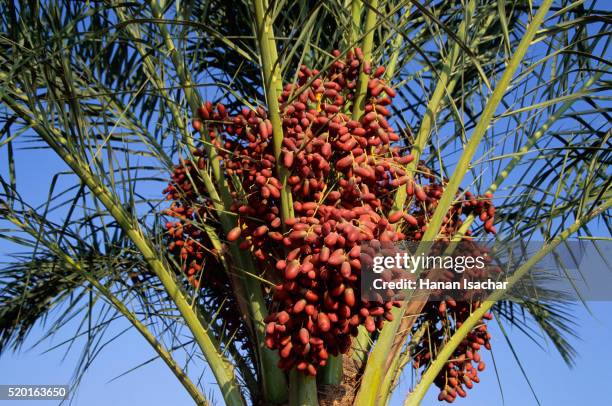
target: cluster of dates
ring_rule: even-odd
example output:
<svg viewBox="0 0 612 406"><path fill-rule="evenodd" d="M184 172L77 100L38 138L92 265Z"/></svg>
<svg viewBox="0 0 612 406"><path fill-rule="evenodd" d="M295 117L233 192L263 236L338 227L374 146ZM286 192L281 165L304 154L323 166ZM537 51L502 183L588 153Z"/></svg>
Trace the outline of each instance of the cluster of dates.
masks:
<svg viewBox="0 0 612 406"><path fill-rule="evenodd" d="M372 332L392 317L390 311L393 303L361 302L359 293L360 242L375 239L395 241L405 238L385 216L391 207L394 191L409 182L403 167L412 160L411 156L403 156L389 144L400 139L386 120L394 92L380 79L383 69L371 72L364 112L357 121L350 117L358 77L364 65L359 51L333 63L325 73L311 70L304 66L299 71L297 84L285 86L280 99L283 133L281 164L287 174L285 180L293 198L293 216L281 222L280 179L275 170L277 163L273 155L271 126L264 111L246 111L228 120L223 120L218 109L206 113L216 121L232 122L221 129L218 124L211 130L225 133L225 151L221 152L226 170L240 179L243 193L235 195L237 202L232 209L239 214L239 225L228 234L228 240L239 240L241 249L251 249L256 257L270 268L270 279L278 281L274 294L275 310L267 317L266 344L280 353L280 367L287 370L293 367L314 375L319 367L326 364L329 356L347 352L360 324Z"/></svg>
<svg viewBox="0 0 612 406"><path fill-rule="evenodd" d="M198 171L204 167L204 157L194 164L191 160L185 160L174 168L169 185L163 191L168 200L172 201L171 206L163 213L169 218L174 219L165 223L166 232L167 252L178 265L190 284L196 288L206 289L208 294L199 295L211 312L218 315L217 319L222 321L223 327L232 332L235 341L243 344L243 348L250 348L247 331L242 321L235 310L237 303L235 297L226 293L232 290L231 282L224 270L218 253L201 225L211 220L211 203L204 192L205 188ZM196 151L196 156L201 155L201 151Z"/></svg>
<svg viewBox="0 0 612 406"><path fill-rule="evenodd" d="M367 241L420 240L444 190L443 181L420 163L416 177L410 177L404 169L414 158L392 144L400 139L388 122L394 91L383 79L384 67L372 68L358 48L342 57L340 51L334 51L335 60L323 71L300 67L297 82L285 86L280 97L282 128L282 145L278 163L275 157L272 124L264 108L245 109L232 116L223 105L203 104L193 122L194 129L206 131L219 156L234 202L230 209L238 218L237 226L227 234L227 241L239 244L240 249L251 251L267 278L275 283L271 313L266 320L266 346L279 351L281 368L288 370L294 368L314 376L320 367L326 365L329 356L347 352L359 326L363 325L370 333L382 328L384 321L392 319L391 309L397 302L381 300L363 301L360 294L360 244ZM194 152L199 161L185 161L178 167L165 193L173 203L170 213L180 221L169 226L174 252L183 258L187 275L197 274L198 247L210 251L200 227L187 231L186 225L203 206L208 213L211 204L197 175L209 165L202 148ZM458 197L445 219L442 235L449 236L461 226L461 216L470 213L487 219L491 233L494 212L489 197L482 199L465 194ZM361 72L368 76L367 92L360 117L352 116ZM408 200L404 210L391 212L397 188L406 188ZM291 193L292 206L283 210L281 197L284 184Z"/></svg>
<svg viewBox="0 0 612 406"><path fill-rule="evenodd" d="M426 277L445 283L456 283L462 288L447 290L432 289L422 310L423 314L417 319L413 327L413 334L424 337L412 348L413 367L417 370L426 369L436 358L436 353L444 347L448 341L470 316L491 293L492 289L482 287L474 288L464 288L464 282L475 283L501 280L502 270L497 266L491 255L491 249L484 244L471 240L464 240L454 247L449 255L464 258L479 258L484 265L473 264L462 268L460 272L456 270L440 270L437 275L430 271ZM477 374L485 369L485 364L481 357L481 349L491 350L491 336L487 329L486 321L491 320L493 315L487 312L455 350L434 381L435 385L441 390L437 399L451 403L458 397L467 397L467 389L472 389L474 384L481 382ZM486 224L490 220L481 213L494 213L490 194L478 199L466 192L466 201L463 206L469 212L475 208L475 214L485 221L485 231L495 232ZM433 244L430 251L439 255L448 250L449 244L442 240ZM418 333L421 328L427 329L425 333Z"/></svg>
<svg viewBox="0 0 612 406"><path fill-rule="evenodd" d="M481 357L480 350L484 348L490 351L491 347L490 340L491 336L484 321L492 319L492 315L487 313L475 329L471 331L456 349L434 381L435 385L441 390L437 399L451 403L458 397L467 397L466 389L472 389L474 384L481 382L478 373L485 370L485 364ZM416 330L426 322L431 326L419 344L413 349L413 365L415 369L426 368L435 360L435 350L441 348L452 335L472 313L473 309L479 307L479 302L457 301L453 299L448 299L444 301L428 303L424 310L424 314L416 325Z"/></svg>
<svg viewBox="0 0 612 406"><path fill-rule="evenodd" d="M202 243L204 236L202 230L196 225L205 214L202 210L203 206L194 206L188 203L197 200L197 185L201 186L197 171L191 161L187 161L173 169L170 185L164 191L168 200L173 200L171 207L165 210L165 214L179 221L170 221L166 223L166 232L169 240L168 251L180 262L182 270L186 275L191 283L198 287L200 282L197 276L201 276L202 265L205 261L206 252Z"/></svg>

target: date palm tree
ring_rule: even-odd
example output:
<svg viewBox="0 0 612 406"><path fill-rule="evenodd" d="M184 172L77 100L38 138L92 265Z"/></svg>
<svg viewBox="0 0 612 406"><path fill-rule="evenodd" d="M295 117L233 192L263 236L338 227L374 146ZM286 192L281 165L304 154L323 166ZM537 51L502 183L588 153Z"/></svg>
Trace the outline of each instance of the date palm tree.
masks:
<svg viewBox="0 0 612 406"><path fill-rule="evenodd" d="M238 225L231 176L223 164L224 149L198 120L203 102L222 103L228 111L263 109L271 124L275 159L280 162L284 133L279 102L285 85L297 82L302 64L322 71L358 48L364 60L386 68L382 77L396 96L389 120L399 136L398 147L415 158L402 169L412 180L424 165L443 182L443 192L427 223L422 240L435 241L458 194L470 188L476 194L494 193L496 241L540 239L544 244L510 278L514 284L554 248L574 238L609 238L611 134L605 93L609 88L609 13L594 2L558 0L527 1L329 0L311 1L229 0L121 1L1 0L0 29L0 163L0 235L15 253L0 271L0 351L16 350L39 321L52 316L48 337L63 328L69 320L82 320L76 336L89 336L84 352L95 353L110 340L107 327L120 317L127 319L182 384L196 404L208 404L207 391L188 372L189 363L207 363L225 405L388 404L401 377L416 373L415 386L404 396L406 405L418 405L462 342L491 311L497 323L516 325L527 334L539 327L569 364L573 358L570 304L553 295L514 301L495 291L437 346L425 368L413 367L414 350L434 326L414 323L422 309L407 299L378 330L369 333L362 325L348 352L331 358L313 377L291 368L278 368L279 354L265 345L267 316L277 305L271 289L277 283L255 260L251 249L242 249L227 235ZM211 206L199 223L215 265L204 267L197 282L183 274L181 261L168 249L167 210L171 206L162 193L177 165L193 160L196 149L202 151L206 160L195 181ZM51 162L62 164L49 185L19 183L19 169L29 165L47 173L44 163L31 162L28 150L45 149ZM356 80L355 108L347 113L357 120L362 116L368 77L363 71ZM452 237L458 241L469 231L480 237L486 230L471 213ZM285 181L280 198L283 222L292 217L292 190ZM400 186L392 195L393 210L404 211L411 197ZM280 165L273 170L283 182L288 175ZM90 360L79 364L77 378L88 369ZM31 198L33 188L43 203Z"/></svg>

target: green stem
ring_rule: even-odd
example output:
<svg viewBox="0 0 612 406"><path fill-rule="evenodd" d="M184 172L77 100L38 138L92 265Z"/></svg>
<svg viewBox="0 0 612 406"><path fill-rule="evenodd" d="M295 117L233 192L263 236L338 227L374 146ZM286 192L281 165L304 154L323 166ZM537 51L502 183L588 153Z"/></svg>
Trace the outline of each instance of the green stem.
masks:
<svg viewBox="0 0 612 406"><path fill-rule="evenodd" d="M359 40L361 33L361 29L360 31L361 26L362 4L362 0L351 0L351 21L350 44L355 44Z"/></svg>
<svg viewBox="0 0 612 406"><path fill-rule="evenodd" d="M150 345L177 378L196 403L202 406L209 405L205 397L177 363L172 356L143 323L122 302L94 277L83 269L83 267L54 243L48 240L44 234L40 234L37 230L13 216L5 214L5 218L18 227L35 238L61 259L69 269L80 274L122 314L137 330ZM10 213L7 207L6 213Z"/></svg>
<svg viewBox="0 0 612 406"><path fill-rule="evenodd" d="M143 45L143 41L137 25L127 24L129 20L126 14L123 12L122 7L116 7L115 9L120 22L126 23L126 29L134 40L133 42L135 47L142 58L145 73L150 81L155 85L162 98L166 100L171 100L165 85L158 75L154 65L160 61L154 61L151 53L146 51ZM184 143L192 149L194 148L193 138L187 128L185 121L179 111L177 104L171 102L167 104L175 124L183 136ZM200 175L203 181L206 189L220 217L226 217L222 203L214 184L210 176L206 170L201 170ZM205 230L213 243L218 242L218 245L214 247L221 252L220 238L212 227L205 227ZM111 5L116 6L118 5L116 1L111 1ZM228 231L234 226L229 226ZM225 268L230 271L227 265Z"/></svg>
<svg viewBox="0 0 612 406"><path fill-rule="evenodd" d="M263 321L267 313L265 302L260 284L256 279L246 276L244 272L239 272L240 278L246 294L245 298L237 298L240 304L246 303L249 308L250 317L255 331L258 353L260 360L259 366L264 384L264 395L268 401L274 403L281 402L286 399L287 395L284 373L276 366L279 356L264 345L265 327ZM212 147L208 134L204 132L206 142L204 146L213 172L214 184L205 171L200 172L205 181L207 189L211 197L215 195L215 208L219 213L223 228L226 233L234 227L236 221L225 213L232 204L232 200L226 180L220 168L217 151ZM201 102L199 94L193 90L193 81L183 61L183 57L175 46L173 41L165 26L160 23L159 28L179 78L187 100L194 115L196 114ZM240 271L254 270L255 266L248 251L239 250L237 244L230 244L230 251ZM162 11L157 0L150 0L149 2L154 18L163 18ZM219 195L216 192L215 186L219 188Z"/></svg>
<svg viewBox="0 0 612 406"><path fill-rule="evenodd" d="M280 68L273 28L272 13L268 8L267 0L254 0L253 3L255 14L257 37L261 58L265 92L269 115L273 130L273 149L276 162L276 168L279 175L282 186L281 195L281 214L283 221L289 218L293 217L293 206L292 197L290 189L287 185L287 180L289 173L282 163L281 152L283 137L282 121L280 115L280 107L278 99L282 91L282 79L280 75Z"/></svg>
<svg viewBox="0 0 612 406"><path fill-rule="evenodd" d="M199 93L194 90L195 85L185 65L183 56L174 44L173 40L164 24L157 24L178 76L179 82L194 116L196 116L199 108L202 103ZM208 133L204 131L205 142L204 147L216 184L219 188L221 197L224 204L227 207L231 206L232 200L226 180L220 166L217 151L213 147ZM163 16L161 8L157 0L149 0L149 4L153 17L162 20Z"/></svg>
<svg viewBox="0 0 612 406"><path fill-rule="evenodd" d="M369 0L365 19L364 34L361 46L364 57L364 61L370 61L372 58L372 53L374 38L374 31L376 23L376 12L374 11L378 6L378 0ZM369 79L369 75L361 69L358 81L354 102L352 116L354 120L358 120L364 112L365 100L367 93L367 87Z"/></svg>
<svg viewBox="0 0 612 406"><path fill-rule="evenodd" d="M490 125L495 112L498 106L507 90L514 75L525 55L548 10L552 4L552 0L544 0L525 33L502 76L496 86L494 91L487 103L470 139L467 144L439 201L433 216L423 237L423 241L434 241L445 216L450 208L461 183L479 146L481 141Z"/></svg>
<svg viewBox="0 0 612 406"><path fill-rule="evenodd" d="M578 99L571 99L563 104L559 109L555 111L537 131L530 136L524 146L514 155L512 159L498 175L493 183L488 188L487 193L494 193L506 179L516 166L522 159L538 141L550 128ZM452 239L454 241L460 241L475 219L474 215L470 214ZM604 74L603 69L595 74L585 82L580 92L586 92Z"/></svg>
<svg viewBox="0 0 612 406"><path fill-rule="evenodd" d="M317 388L316 377L307 375L294 369L290 373L290 389L289 406L318 406Z"/></svg>
<svg viewBox="0 0 612 406"><path fill-rule="evenodd" d="M416 170L422 154L429 139L438 112L442 104L442 101L445 95L451 95L457 81L451 81L453 70L459 57L461 48L458 43L454 43L446 60L439 74L435 89L428 103L426 111L420 126L411 151L414 160L407 165L406 170L407 174L412 178ZM465 42L467 37L467 30L472 16L476 7L476 1L469 1L466 12L468 17L461 22L458 31L458 36L461 41ZM396 191L392 212L402 210L407 198L406 189L400 186Z"/></svg>
<svg viewBox="0 0 612 406"><path fill-rule="evenodd" d="M367 359L367 363L357 395L354 404L360 406L373 406L381 404L387 396L379 390L383 382L386 373L383 369L388 354L384 350L391 349L393 344L396 333L399 328L401 311L397 309L391 313L394 315L394 320L387 323L381 331L377 341L375 343ZM393 332L392 334L386 332Z"/></svg>
<svg viewBox="0 0 612 406"><path fill-rule="evenodd" d="M88 275L86 275L87 280L133 325L159 356L181 383L197 405L207 406L209 403L197 387L185 373L182 368L178 365L172 356L139 319L118 299L95 279ZM79 272L85 274L83 270L78 269L75 265L72 267ZM219 343L215 342L214 345L219 347ZM229 363L226 359L225 362Z"/></svg>
<svg viewBox="0 0 612 406"><path fill-rule="evenodd" d="M362 33L361 28L361 20L363 8L362 0L351 0L351 19L350 46L357 43L361 37ZM370 335L365 328L360 328L354 344L355 350L351 357L362 364L366 360L370 344ZM364 99L367 89L368 76L361 71L358 84L358 94L361 92ZM365 44L369 38L369 54L371 54L373 39L373 28L369 31L365 27L365 37L362 38L362 52ZM353 108L353 118L358 118L363 114L363 110L358 108L360 104L356 99ZM370 18L370 22L373 27L375 19L369 16L373 13L368 8L368 16L366 19Z"/></svg>
<svg viewBox="0 0 612 406"><path fill-rule="evenodd" d="M341 383L343 375L343 358L342 354L337 356L330 356L327 363L320 373L320 383L324 385L338 385Z"/></svg>
<svg viewBox="0 0 612 406"><path fill-rule="evenodd" d="M276 168L282 185L281 192L281 217L284 222L289 218L293 217L293 205L291 193L287 184L288 170L282 165L281 152L283 137L282 121L280 115L280 107L278 99L282 90L282 82L271 14L266 0L254 0L253 5L255 14L257 37L261 58L265 93L268 111L273 130L273 149L276 162ZM271 402L278 403L285 401L287 397L287 390L285 377L275 365L275 370L269 370L263 374L264 384L267 399ZM277 355L270 353L265 349L266 355L270 358ZM263 323L260 328L263 334Z"/></svg>
<svg viewBox="0 0 612 406"><path fill-rule="evenodd" d="M513 76L524 57L532 41L552 3L552 0L544 0L527 29L508 65L486 105L479 121L457 164L434 213L428 224L427 229L422 239L425 242L435 240L444 218L452 204L456 193L464 177L485 133L489 126L497 107L508 88ZM378 397L377 391L381 387L387 361L409 301L405 301L401 308L393 310L394 320L386 325L383 329L371 353L365 370L361 387L356 399L356 405L375 405Z"/></svg>
<svg viewBox="0 0 612 406"><path fill-rule="evenodd" d="M66 150L68 141L58 130L52 127L43 119L34 119L32 113L4 94L2 99L8 106L25 120L74 172L104 206L134 244L143 256L150 268L157 276L188 326L208 363L218 383L227 405L244 405L243 400L233 371L230 365L218 351L218 344L215 344L204 328L196 312L191 306L176 282L172 274L157 255L157 251L145 237L136 220L125 210L123 205L115 197L94 175L88 165Z"/></svg>
<svg viewBox="0 0 612 406"><path fill-rule="evenodd" d="M374 40L374 32L377 16L375 11L378 6L378 0L369 0L367 8L361 46L365 61L370 61L372 58L372 52ZM354 100L352 115L353 119L358 120L364 112L365 100L367 93L367 87L369 79L369 75L361 69L357 85L356 96ZM351 34L351 44L355 43L359 40L361 33L362 0L353 0L351 3L352 27ZM369 333L364 329L360 329L357 339L358 350L353 353L353 358L358 361L364 361L369 345ZM339 372L333 370L325 373L333 376ZM332 366L335 368L340 368L340 374L341 376L342 363L338 366ZM326 366L326 369L333 367L331 366Z"/></svg>
<svg viewBox="0 0 612 406"><path fill-rule="evenodd" d="M544 246L532 257L516 270L508 280L507 289L494 291L479 308L475 310L455 333L439 352L435 360L429 367L422 376L420 381L417 385L404 404L406 406L415 406L419 405L428 389L456 349L464 339L481 320L485 313L488 312L495 303L503 298L504 293L526 274L529 270L543 258L550 253L560 244L567 240L571 235L577 231L584 225L612 206L612 199L609 199L598 208L586 216L577 221L555 238Z"/></svg>
<svg viewBox="0 0 612 406"><path fill-rule="evenodd" d="M197 405L209 405L205 397L177 363L172 356L143 323L122 302L94 277L83 269L81 265L68 255L55 244L48 240L42 235L15 217L8 215L5 218L46 246L49 250L62 259L68 269L81 275L125 317L137 330L150 345L181 383Z"/></svg>
<svg viewBox="0 0 612 406"><path fill-rule="evenodd" d="M125 28L134 40L132 43L142 58L143 69L149 80L153 83L163 99L168 101L172 100L166 89L165 85L157 73L156 64L160 61L153 61L153 54L147 51L144 46L140 32L139 25L135 24L128 24L129 19L116 0L113 0L109 2L114 7L120 22L125 23ZM192 137L183 118L179 112L178 105L169 101L167 105L173 117L173 119L179 131L183 136L183 142L193 149L194 146Z"/></svg>
<svg viewBox="0 0 612 406"><path fill-rule="evenodd" d="M392 42L391 49L392 47L392 53L389 59L385 73L385 77L386 81L390 83L393 79L397 68L397 63L401 52L403 47L403 43L404 37L396 33L395 37ZM411 10L406 10L406 17L409 12Z"/></svg>
<svg viewBox="0 0 612 406"><path fill-rule="evenodd" d="M437 113L441 106L442 100L445 94L450 98L457 81L452 74L460 53L460 45L456 42L452 47L442 69L432 97L428 104L427 110L412 150L414 161L407 166L407 173L412 178L421 154L428 140ZM394 380L395 368L399 368L399 359L403 345L411 330L416 317L403 317L397 326L398 332L388 353L383 370L387 371L384 376L382 387L384 393L390 391ZM467 28L475 11L476 1L471 1L468 5L466 11L466 18L460 23L458 36L459 40L465 42L467 38ZM393 210L403 210L406 199L406 188L399 188L396 192ZM418 308L413 310L412 314L419 314L424 304L417 304Z"/></svg>
<svg viewBox="0 0 612 406"><path fill-rule="evenodd" d="M383 402L385 406L388 402L392 394L400 379L405 366L411 360L413 349L421 342L423 337L429 328L429 322L425 321L411 337L409 343L402 353L400 357L395 358L393 363L389 371L385 377L385 385L384 387L389 389L384 391L386 397ZM386 384L386 380L390 380L390 382Z"/></svg>
<svg viewBox="0 0 612 406"><path fill-rule="evenodd" d="M371 340L370 335L367 330L363 326L359 326L358 330L358 334L353 341L352 351L353 351L351 356L353 360L358 362L360 366L364 364L368 358L368 354L371 344Z"/></svg>

